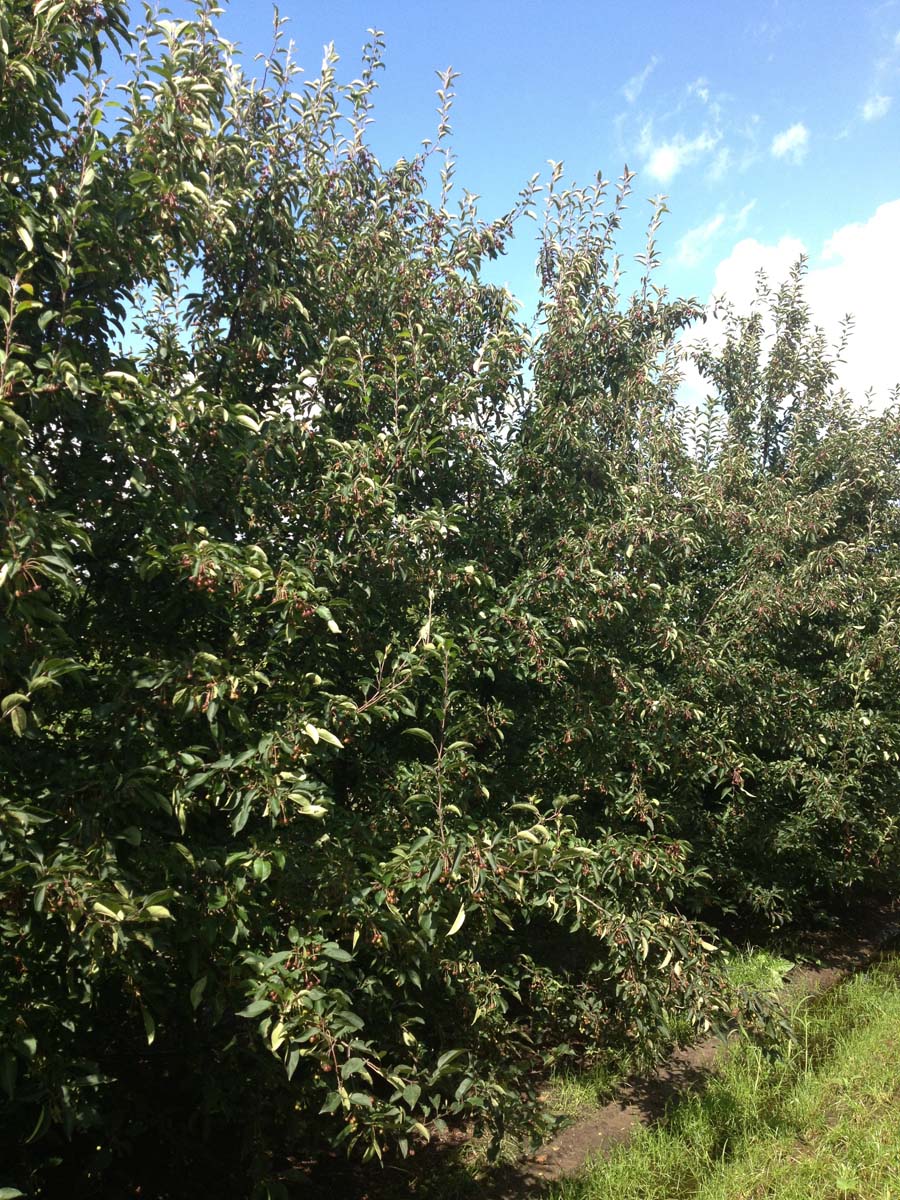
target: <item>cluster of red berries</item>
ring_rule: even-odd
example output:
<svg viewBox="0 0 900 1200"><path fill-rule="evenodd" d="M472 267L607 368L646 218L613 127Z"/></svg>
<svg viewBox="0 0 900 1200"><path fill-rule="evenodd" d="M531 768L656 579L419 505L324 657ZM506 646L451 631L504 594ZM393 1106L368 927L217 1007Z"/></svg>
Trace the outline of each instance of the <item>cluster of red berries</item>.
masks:
<svg viewBox="0 0 900 1200"><path fill-rule="evenodd" d="M198 568L196 574L189 577L189 582L195 589L209 593L215 592L217 585L215 574L215 568L210 564L201 563ZM183 554L180 561L183 568L192 566L192 560L189 555Z"/></svg>

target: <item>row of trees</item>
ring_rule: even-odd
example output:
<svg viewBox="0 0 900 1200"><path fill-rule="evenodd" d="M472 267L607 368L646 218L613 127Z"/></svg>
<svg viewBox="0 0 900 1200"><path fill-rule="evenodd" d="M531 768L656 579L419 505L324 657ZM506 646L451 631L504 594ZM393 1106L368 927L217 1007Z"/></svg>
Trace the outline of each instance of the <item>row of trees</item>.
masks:
<svg viewBox="0 0 900 1200"><path fill-rule="evenodd" d="M624 291L615 243L632 177L577 190L532 180L503 219L484 224L466 195L457 205L448 140L453 76L442 78L438 139L414 157L383 168L366 142L382 48L375 34L357 80L340 85L330 56L317 79L304 82L279 37L261 80L246 76L207 4L189 21L153 20L132 35L120 0L8 0L0 9L0 603L0 926L0 1121L9 1188L42 1196L140 1185L155 1195L184 1194L185 1181L254 1181L274 1195L287 1154L331 1142L371 1155L405 1152L450 1118L491 1130L539 1124L538 1081L573 1055L646 1051L731 1018L744 1002L730 991L710 926L727 913L781 923L897 876L898 411L873 415L836 388L835 361L804 306L802 268L750 316L731 316L723 346L692 351L710 394L702 413L678 405L678 338L701 314L656 286L655 214L637 290ZM533 329L481 271L525 217L541 212L541 304ZM101 70L110 47L124 54L128 80L114 91Z"/></svg>

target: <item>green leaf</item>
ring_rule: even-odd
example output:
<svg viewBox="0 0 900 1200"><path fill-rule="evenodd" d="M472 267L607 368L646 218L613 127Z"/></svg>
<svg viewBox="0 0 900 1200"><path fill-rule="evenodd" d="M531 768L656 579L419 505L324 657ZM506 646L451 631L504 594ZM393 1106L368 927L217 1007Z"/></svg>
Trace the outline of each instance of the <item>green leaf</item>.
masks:
<svg viewBox="0 0 900 1200"><path fill-rule="evenodd" d="M457 933L464 924L466 917L465 905L461 904L457 915L448 931L447 936L450 937Z"/></svg>
<svg viewBox="0 0 900 1200"><path fill-rule="evenodd" d="M200 1004L208 982L208 978L205 974L197 980L190 989L190 1000L192 1008L196 1010Z"/></svg>
<svg viewBox="0 0 900 1200"><path fill-rule="evenodd" d="M427 730L417 727L408 727L402 731L404 735L413 736L422 740L426 741L432 745L436 745L433 737Z"/></svg>
<svg viewBox="0 0 900 1200"><path fill-rule="evenodd" d="M437 1071L441 1071L447 1066L458 1058L464 1052L460 1049L453 1049L446 1052L440 1056L437 1062Z"/></svg>
<svg viewBox="0 0 900 1200"><path fill-rule="evenodd" d="M318 731L319 739L339 749L343 748L340 739L330 731L321 727L318 727Z"/></svg>
<svg viewBox="0 0 900 1200"><path fill-rule="evenodd" d="M341 962L347 962L352 961L353 955L345 950L332 943L326 943L322 948L322 953L329 958Z"/></svg>
<svg viewBox="0 0 900 1200"><path fill-rule="evenodd" d="M258 1016L272 1008L272 1001L265 999L257 999L252 1002L244 1009L238 1012L236 1015L251 1019Z"/></svg>

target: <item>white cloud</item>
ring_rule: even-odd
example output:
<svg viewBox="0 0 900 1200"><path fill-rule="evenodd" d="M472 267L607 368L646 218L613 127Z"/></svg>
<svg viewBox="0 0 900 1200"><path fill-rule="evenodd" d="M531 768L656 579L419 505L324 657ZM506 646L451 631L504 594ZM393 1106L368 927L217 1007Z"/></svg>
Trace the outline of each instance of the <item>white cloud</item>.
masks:
<svg viewBox="0 0 900 1200"><path fill-rule="evenodd" d="M681 168L683 164L681 152L675 144L665 142L653 151L647 163L646 168L649 175L663 183L668 183Z"/></svg>
<svg viewBox="0 0 900 1200"><path fill-rule="evenodd" d="M704 223L687 231L680 239L676 248L675 257L680 264L689 267L694 267L707 257L716 237L724 230L743 231L746 227L749 216L756 204L756 200L751 200L731 216L721 211Z"/></svg>
<svg viewBox="0 0 900 1200"><path fill-rule="evenodd" d="M711 181L718 182L724 179L733 163L733 158L732 153L728 146L722 146L718 152L709 168L707 173L708 177Z"/></svg>
<svg viewBox="0 0 900 1200"><path fill-rule="evenodd" d="M645 169L650 177L664 184L668 183L683 167L715 148L719 138L707 132L703 132L694 139L686 139L681 135L671 140L650 147ZM645 144L650 138L645 138Z"/></svg>
<svg viewBox="0 0 900 1200"><path fill-rule="evenodd" d="M774 157L779 158L789 157L796 163L800 162L805 155L808 147L809 131L802 122L797 122L774 137L771 144L771 152Z"/></svg>
<svg viewBox="0 0 900 1200"><path fill-rule="evenodd" d="M735 216L734 221L734 227L737 232L742 232L746 227L750 214L755 207L757 202L754 198L742 207Z"/></svg>
<svg viewBox="0 0 900 1200"><path fill-rule="evenodd" d="M704 104L708 102L710 97L710 92L708 82L704 77L699 77L689 85L687 89L689 95L696 95L700 100Z"/></svg>
<svg viewBox="0 0 900 1200"><path fill-rule="evenodd" d="M686 266L695 266L705 257L713 240L726 221L724 213L719 213L703 224L689 230L679 240L676 251L676 258L679 263Z"/></svg>
<svg viewBox="0 0 900 1200"><path fill-rule="evenodd" d="M622 88L622 93L630 104L634 103L640 95L650 76L660 61L657 55L653 55L644 68L630 78Z"/></svg>
<svg viewBox="0 0 900 1200"><path fill-rule="evenodd" d="M900 357L897 353L895 282L900 275L900 198L880 206L867 221L842 226L828 238L807 272L805 292L815 323L821 326L833 343L839 336L841 321L849 312L854 318L853 331L838 372L840 382L853 397L860 399L871 389L876 402L885 403L892 388L900 382ZM725 296L739 312L748 312L756 291L756 275L761 268L774 286L783 281L805 247L799 239L785 236L772 245L749 238L740 240L717 266L711 298ZM714 343L722 336L722 324L714 319L697 328L691 340L707 339ZM686 375L685 396L697 400L705 394L705 387L693 369Z"/></svg>
<svg viewBox="0 0 900 1200"><path fill-rule="evenodd" d="M736 243L728 256L719 263L716 269L712 297L725 297L740 311L748 311L756 294L758 273L763 270L771 281L776 284L784 279L792 266L807 249L800 239L785 235L775 244L764 244L753 238L745 238Z"/></svg>
<svg viewBox="0 0 900 1200"><path fill-rule="evenodd" d="M892 98L886 95L874 95L866 101L861 110L863 119L868 122L878 120L886 115L891 106Z"/></svg>

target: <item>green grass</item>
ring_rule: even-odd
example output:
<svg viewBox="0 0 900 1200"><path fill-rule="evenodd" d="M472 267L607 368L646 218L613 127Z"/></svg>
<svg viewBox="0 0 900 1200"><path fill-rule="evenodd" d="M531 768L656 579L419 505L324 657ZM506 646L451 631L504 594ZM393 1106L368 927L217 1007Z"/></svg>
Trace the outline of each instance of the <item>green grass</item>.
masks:
<svg viewBox="0 0 900 1200"><path fill-rule="evenodd" d="M547 1107L555 1114L574 1119L593 1111L607 1103L633 1067L620 1056L617 1060L601 1061L582 1071L560 1074L552 1079L548 1087Z"/></svg>
<svg viewBox="0 0 900 1200"><path fill-rule="evenodd" d="M704 1093L678 1102L663 1125L638 1131L630 1143L614 1152L609 1160L598 1160L578 1178L561 1183L550 1193L554 1200L735 1200L808 1200L896 1200L900 1195L900 959L893 959L818 997L800 1002L794 1014L796 1041L785 1040L773 1057L746 1041L734 1045Z"/></svg>
<svg viewBox="0 0 900 1200"><path fill-rule="evenodd" d="M749 947L745 949L732 952L729 958L727 972L732 983L767 993L772 993L781 988L785 976L794 964L789 960L765 950Z"/></svg>

